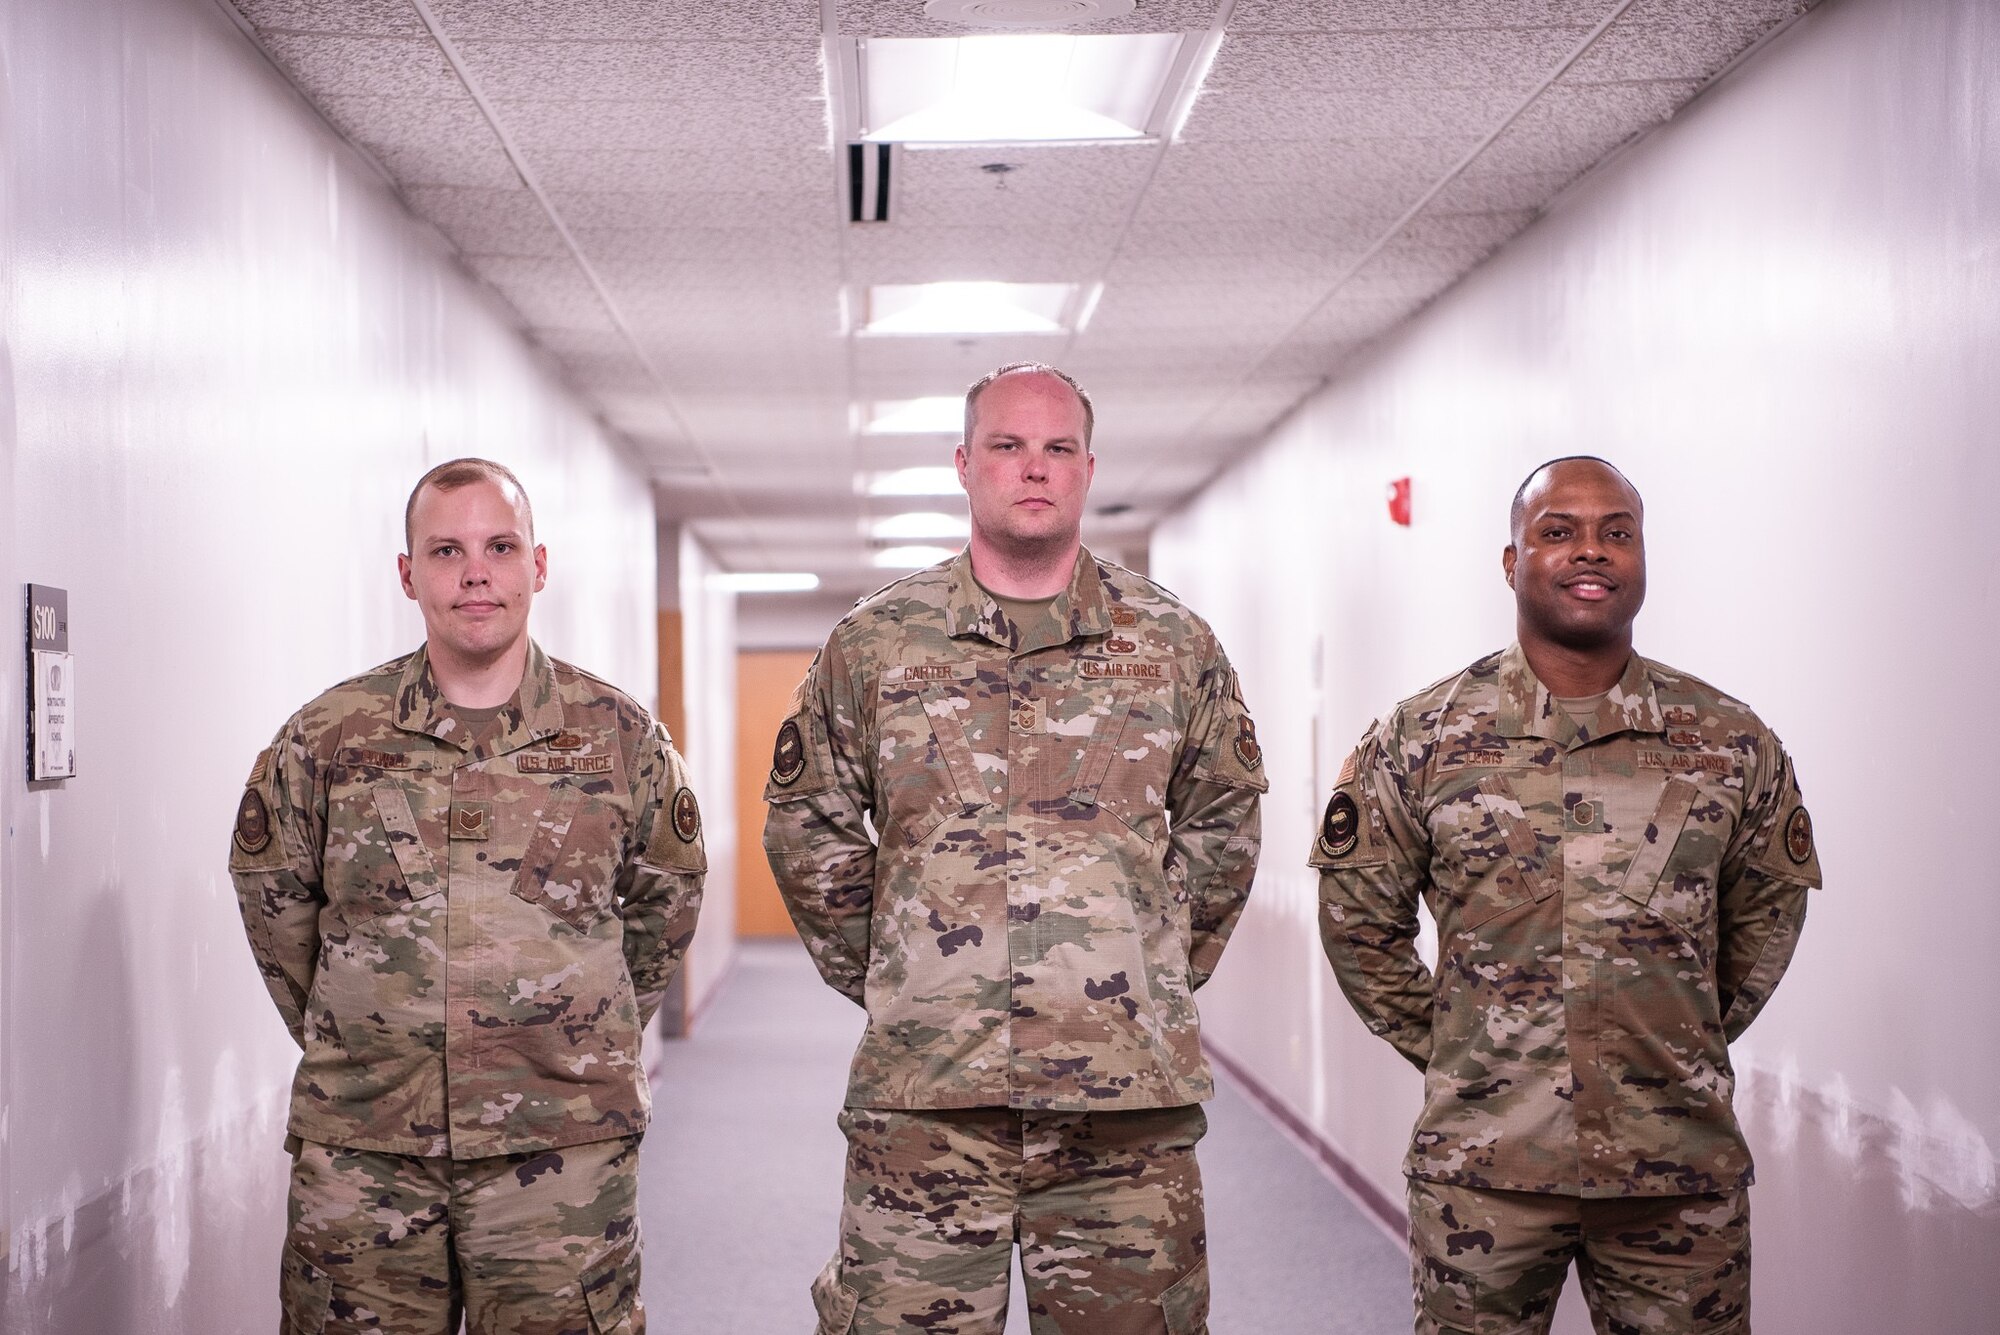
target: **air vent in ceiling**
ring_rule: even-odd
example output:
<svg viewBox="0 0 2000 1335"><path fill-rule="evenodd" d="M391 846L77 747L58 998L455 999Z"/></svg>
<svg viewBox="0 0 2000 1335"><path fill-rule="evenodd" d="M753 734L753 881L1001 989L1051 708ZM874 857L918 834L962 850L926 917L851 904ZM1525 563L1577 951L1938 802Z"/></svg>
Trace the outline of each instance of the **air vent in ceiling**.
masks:
<svg viewBox="0 0 2000 1335"><path fill-rule="evenodd" d="M889 217L891 143L856 143L848 144L848 189L850 222L887 222Z"/></svg>
<svg viewBox="0 0 2000 1335"><path fill-rule="evenodd" d="M1136 0L928 0L924 8L927 17L938 22L997 29L1054 29L1099 22L1124 16L1134 11Z"/></svg>

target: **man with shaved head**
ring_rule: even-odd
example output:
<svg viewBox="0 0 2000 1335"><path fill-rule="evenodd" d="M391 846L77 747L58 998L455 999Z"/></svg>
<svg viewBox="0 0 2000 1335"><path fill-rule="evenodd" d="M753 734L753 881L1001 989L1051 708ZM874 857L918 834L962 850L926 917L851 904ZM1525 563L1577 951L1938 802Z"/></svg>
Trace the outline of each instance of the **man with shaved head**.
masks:
<svg viewBox="0 0 2000 1335"><path fill-rule="evenodd" d="M1406 1160L1418 1332L1545 1333L1572 1260L1599 1332L1738 1335L1749 1328L1749 1151L1732 1109L1729 1046L1767 1002L1791 958L1819 871L1810 822L1785 749L1749 708L1701 680L1633 653L1632 626L1645 597L1644 508L1636 489L1603 459L1567 456L1536 468L1516 491L1502 567L1516 605L1517 642L1401 703L1361 738L1327 806L1310 861L1320 870L1321 937L1342 989L1366 1025L1424 1072L1424 1101ZM1421 900L1438 925L1435 968L1415 949Z"/></svg>
<svg viewBox="0 0 2000 1335"><path fill-rule="evenodd" d="M683 957L695 924L705 869L699 813L682 760L646 709L609 684L546 654L528 635L530 605L549 574L526 493L512 471L487 459L455 459L425 473L407 501L399 584L423 615L424 645L326 691L292 717L255 761L239 802L229 861L252 950L278 1010L302 1051L289 1113L290 1221L280 1280L283 1334L559 1335L644 1330L636 1199L638 1144L651 1109L640 1041Z"/></svg>
<svg viewBox="0 0 2000 1335"><path fill-rule="evenodd" d="M956 463L971 515L967 550L867 597L835 628L796 695L774 745L764 844L790 912L827 983L868 1012L840 1120L849 1145L840 1249L812 1287L821 1335L1002 1335L1016 1240L1033 1329L1043 1335L1202 1335L1208 1310L1203 1197L1194 1153L1212 1088L1192 993L1210 977L1245 901L1258 853L1262 755L1232 668L1210 627L1157 585L1082 548L1079 529L1093 468L1091 403L1072 378L1048 366L1016 363L972 385Z"/></svg>

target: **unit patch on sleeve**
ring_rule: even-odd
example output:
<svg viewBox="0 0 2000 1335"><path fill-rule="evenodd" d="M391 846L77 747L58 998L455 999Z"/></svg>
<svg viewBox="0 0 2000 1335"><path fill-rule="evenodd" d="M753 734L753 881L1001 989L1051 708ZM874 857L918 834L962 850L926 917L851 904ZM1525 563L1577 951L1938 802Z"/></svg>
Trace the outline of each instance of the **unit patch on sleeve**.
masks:
<svg viewBox="0 0 2000 1335"><path fill-rule="evenodd" d="M676 792L672 806L672 822L674 831L683 843L692 844L699 836L701 828L697 802L690 788L683 786Z"/></svg>
<svg viewBox="0 0 2000 1335"><path fill-rule="evenodd" d="M1804 806L1797 806L1793 811L1787 822L1784 835L1786 852L1794 864L1804 866L1813 854L1813 834L1811 820Z"/></svg>
<svg viewBox="0 0 2000 1335"><path fill-rule="evenodd" d="M234 834L235 843L245 854L255 854L263 850L270 842L271 830L268 810L260 793L253 788L245 791L239 804Z"/></svg>
<svg viewBox="0 0 2000 1335"><path fill-rule="evenodd" d="M1233 743L1238 758L1247 769L1257 769L1261 764L1261 747L1255 735L1254 722L1247 715L1238 717L1239 734Z"/></svg>
<svg viewBox="0 0 2000 1335"><path fill-rule="evenodd" d="M797 780L804 771L806 758L802 736L796 719L788 719L782 725L775 741L771 779L780 786L788 786Z"/></svg>
<svg viewBox="0 0 2000 1335"><path fill-rule="evenodd" d="M1341 791L1334 794L1326 808L1319 837L1321 852L1330 857L1342 857L1353 851L1359 841L1360 823L1358 807L1349 792Z"/></svg>

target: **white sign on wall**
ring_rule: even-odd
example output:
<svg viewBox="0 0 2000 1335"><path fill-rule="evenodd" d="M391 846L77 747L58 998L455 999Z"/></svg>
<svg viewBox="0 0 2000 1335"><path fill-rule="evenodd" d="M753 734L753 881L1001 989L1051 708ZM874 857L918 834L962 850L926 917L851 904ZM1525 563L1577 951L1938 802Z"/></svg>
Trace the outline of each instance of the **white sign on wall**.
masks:
<svg viewBox="0 0 2000 1335"><path fill-rule="evenodd" d="M28 585L29 708L29 779L34 782L75 777L75 658L69 650L66 591L46 586Z"/></svg>

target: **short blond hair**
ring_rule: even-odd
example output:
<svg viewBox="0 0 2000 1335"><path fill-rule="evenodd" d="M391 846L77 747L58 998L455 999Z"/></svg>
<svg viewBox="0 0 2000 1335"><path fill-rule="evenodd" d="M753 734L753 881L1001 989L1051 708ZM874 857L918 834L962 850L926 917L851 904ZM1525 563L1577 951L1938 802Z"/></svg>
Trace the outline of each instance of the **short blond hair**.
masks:
<svg viewBox="0 0 2000 1335"><path fill-rule="evenodd" d="M532 506L524 487L513 472L497 462L477 457L466 457L448 461L432 468L421 477L409 495L405 509L405 529L406 555L413 546L414 510L421 493L427 486L447 492L482 481L492 482L504 488L511 487L519 499L528 527L527 539L532 546L534 532Z"/></svg>

